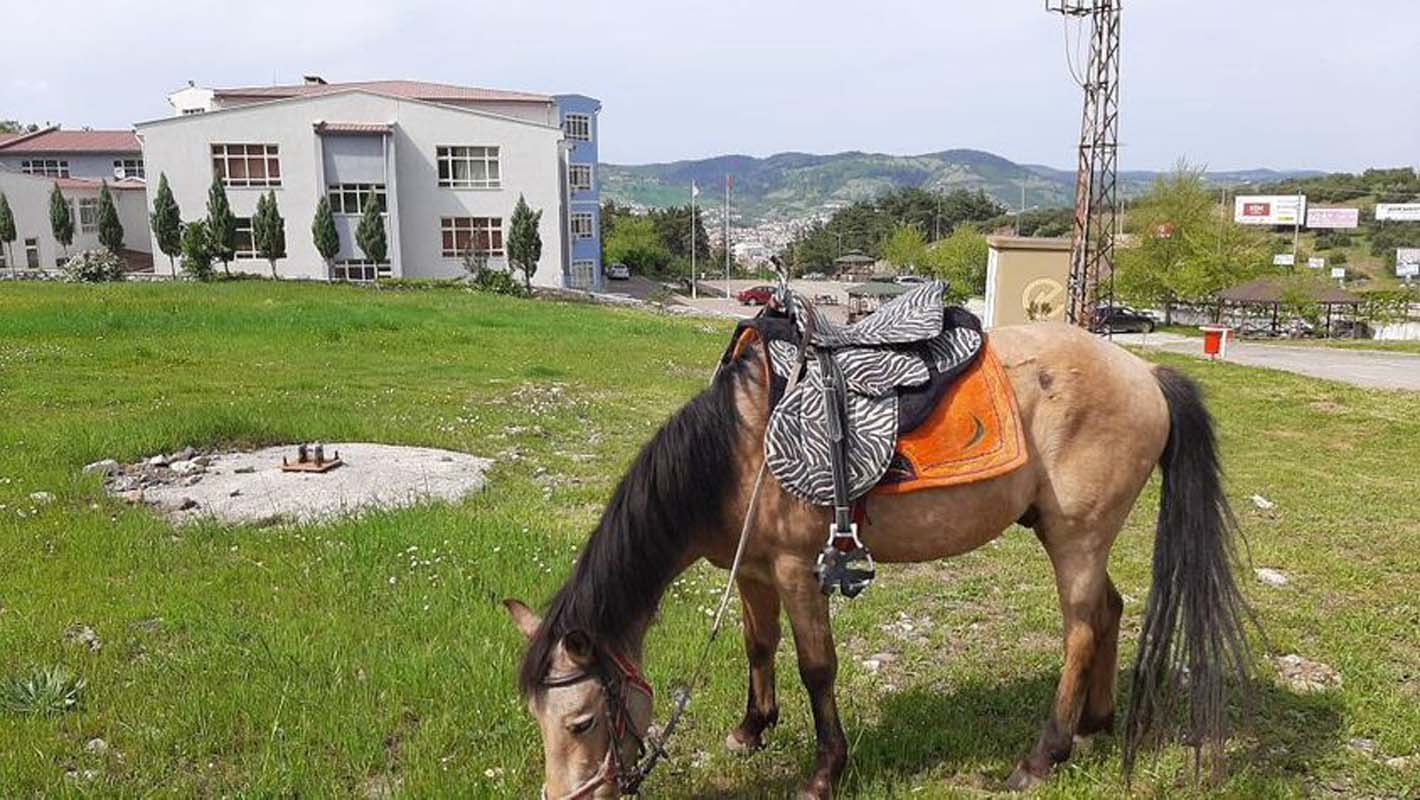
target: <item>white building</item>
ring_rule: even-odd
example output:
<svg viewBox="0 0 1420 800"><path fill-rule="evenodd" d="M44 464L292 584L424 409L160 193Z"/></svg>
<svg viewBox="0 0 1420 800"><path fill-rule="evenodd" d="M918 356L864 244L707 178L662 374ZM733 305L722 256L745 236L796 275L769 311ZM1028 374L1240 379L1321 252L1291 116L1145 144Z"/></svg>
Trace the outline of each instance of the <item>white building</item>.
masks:
<svg viewBox="0 0 1420 800"><path fill-rule="evenodd" d="M0 135L0 193L4 194L15 218L17 239L9 249L0 247L0 266L43 270L62 265L74 252L99 247L97 213L101 182L107 181L126 236L122 255L129 270L143 270L151 268L151 249L144 192L144 165L138 140L132 131L66 130L53 127L18 135ZM54 238L50 221L50 194L57 185L69 203L74 224L74 241L66 248Z"/></svg>
<svg viewBox="0 0 1420 800"><path fill-rule="evenodd" d="M365 280L377 277L451 277L465 274L462 259L469 253L485 256L492 267L507 266L505 241L513 208L521 195L534 210L541 210L542 259L532 281L543 286L571 286L568 187L569 142L565 141L557 97L409 81L384 81L332 84L311 76L304 84L209 90L189 85L170 97L175 116L136 125L152 187L166 174L185 221L202 218L213 173L222 177L233 212L239 219L238 253L232 269L262 273L268 270L251 243L250 222L259 195L274 190L286 226L286 258L276 264L282 277ZM368 260L353 239L362 207L372 194L385 210L389 250L385 264ZM330 197L342 246L332 276L314 247L310 231L314 211L321 196Z"/></svg>

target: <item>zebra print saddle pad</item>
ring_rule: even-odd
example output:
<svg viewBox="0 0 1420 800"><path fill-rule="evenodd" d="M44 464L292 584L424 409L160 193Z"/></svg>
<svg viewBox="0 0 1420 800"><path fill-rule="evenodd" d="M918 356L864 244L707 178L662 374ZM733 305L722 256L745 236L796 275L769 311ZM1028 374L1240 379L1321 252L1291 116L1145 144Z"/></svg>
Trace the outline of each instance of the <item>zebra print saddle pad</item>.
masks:
<svg viewBox="0 0 1420 800"><path fill-rule="evenodd" d="M892 461L897 439L925 421L952 383L979 356L985 339L978 318L963 309L943 307L943 286L933 281L883 304L874 314L851 326L834 323L799 298L794 305L815 317L811 323L771 310L740 324L723 360L731 360L749 331L766 345L772 366L772 408L765 439L767 463L772 473L789 492L813 504L834 505L829 430L818 351L827 350L833 367L841 373L845 395L849 500L858 499L879 483ZM782 396L790 374L797 366L800 343L807 330L810 337L805 372L791 394Z"/></svg>

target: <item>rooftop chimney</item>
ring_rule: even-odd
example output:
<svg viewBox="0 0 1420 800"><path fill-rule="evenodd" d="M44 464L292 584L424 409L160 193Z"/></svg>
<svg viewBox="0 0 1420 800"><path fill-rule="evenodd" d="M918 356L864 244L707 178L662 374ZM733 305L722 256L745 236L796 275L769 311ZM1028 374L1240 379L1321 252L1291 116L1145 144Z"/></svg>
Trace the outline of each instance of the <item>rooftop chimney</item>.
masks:
<svg viewBox="0 0 1420 800"><path fill-rule="evenodd" d="M322 77L318 75L303 75L303 80L306 85L327 85L327 81Z"/></svg>

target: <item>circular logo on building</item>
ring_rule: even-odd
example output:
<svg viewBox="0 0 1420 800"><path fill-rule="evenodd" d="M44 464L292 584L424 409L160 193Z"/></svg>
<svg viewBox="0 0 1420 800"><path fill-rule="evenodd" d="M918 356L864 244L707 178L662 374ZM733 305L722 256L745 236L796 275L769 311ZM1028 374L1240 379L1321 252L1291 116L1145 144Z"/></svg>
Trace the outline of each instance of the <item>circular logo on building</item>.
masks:
<svg viewBox="0 0 1420 800"><path fill-rule="evenodd" d="M1021 300L1023 309L1027 318L1032 321L1064 320L1066 294L1065 287L1058 281L1052 278L1039 278L1028 283L1023 291Z"/></svg>

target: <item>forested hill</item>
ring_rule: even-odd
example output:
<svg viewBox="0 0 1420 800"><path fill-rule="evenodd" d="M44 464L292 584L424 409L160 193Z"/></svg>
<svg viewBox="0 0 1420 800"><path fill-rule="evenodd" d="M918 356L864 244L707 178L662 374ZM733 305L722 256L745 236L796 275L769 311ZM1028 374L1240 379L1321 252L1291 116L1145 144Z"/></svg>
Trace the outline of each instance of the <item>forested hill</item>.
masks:
<svg viewBox="0 0 1420 800"><path fill-rule="evenodd" d="M1022 185L1026 191L1026 205L1047 208L1073 203L1074 171L1013 162L992 153L964 148L912 156L849 152L827 155L782 153L763 158L735 155L644 165L600 165L603 198L634 206L660 208L687 203L691 180L697 182L713 204L722 196L724 175L733 175L736 212L747 224L772 218L802 218L902 187L918 187L931 190L980 189L999 202L1013 208L1020 204ZM1255 170L1208 173L1208 181L1220 185L1272 182L1321 174L1315 171ZM1141 194L1159 173L1149 171L1129 171L1121 174L1121 187L1126 197Z"/></svg>

